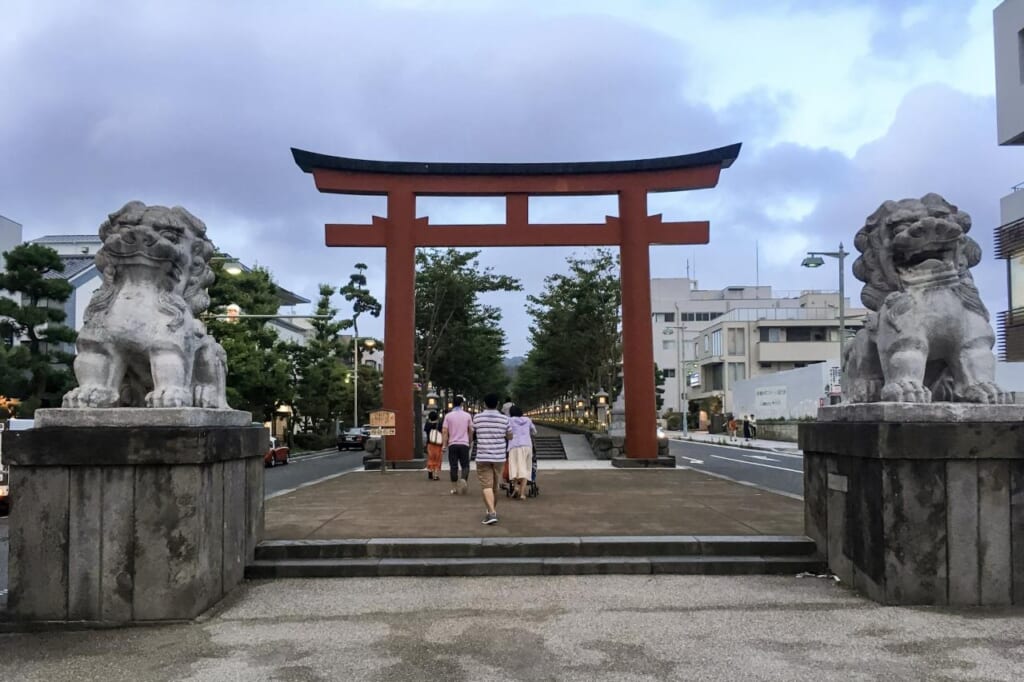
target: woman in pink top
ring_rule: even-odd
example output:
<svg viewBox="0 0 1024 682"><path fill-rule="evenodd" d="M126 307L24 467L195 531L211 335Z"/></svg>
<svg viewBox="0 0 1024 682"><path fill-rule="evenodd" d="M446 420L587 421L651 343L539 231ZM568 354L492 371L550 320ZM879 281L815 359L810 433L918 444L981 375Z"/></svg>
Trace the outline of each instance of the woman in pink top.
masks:
<svg viewBox="0 0 1024 682"><path fill-rule="evenodd" d="M513 405L510 410L510 430L512 438L509 444L508 460L510 481L516 481L517 485L513 498L526 499L527 495L527 483L531 475L532 465L532 441L531 436L537 433L536 428L530 418L523 416L522 410L517 406Z"/></svg>

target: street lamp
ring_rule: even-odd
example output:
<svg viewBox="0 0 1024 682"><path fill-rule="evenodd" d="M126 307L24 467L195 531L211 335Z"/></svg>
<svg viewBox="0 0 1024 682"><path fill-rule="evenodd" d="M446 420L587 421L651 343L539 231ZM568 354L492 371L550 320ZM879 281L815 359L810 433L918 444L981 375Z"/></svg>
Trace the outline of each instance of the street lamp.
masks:
<svg viewBox="0 0 1024 682"><path fill-rule="evenodd" d="M821 267L824 263L823 256L838 259L839 269L839 349L841 374L845 374L845 359L844 355L845 337L845 310L844 291L845 257L850 254L844 250L842 242L836 252L808 252L801 264L804 267L814 268Z"/></svg>
<svg viewBox="0 0 1024 682"><path fill-rule="evenodd" d="M353 428L359 428L358 407L358 379L359 357L359 341L357 337L353 337L354 355L353 387L354 399L354 417ZM376 341L370 337L362 341L369 352L376 346Z"/></svg>
<svg viewBox="0 0 1024 682"><path fill-rule="evenodd" d="M683 436L688 438L688 375L686 371L687 363L685 359L685 334L686 326L682 323L682 319L678 304L675 304L675 318L680 324L667 327L662 330L663 335L675 335L677 355L677 385L680 397L680 411L682 415Z"/></svg>

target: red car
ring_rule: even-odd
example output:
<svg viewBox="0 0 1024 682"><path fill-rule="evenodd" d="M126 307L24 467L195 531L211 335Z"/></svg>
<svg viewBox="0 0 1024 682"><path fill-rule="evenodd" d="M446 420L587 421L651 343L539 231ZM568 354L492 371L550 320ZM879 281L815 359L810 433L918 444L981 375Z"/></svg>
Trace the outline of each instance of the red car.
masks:
<svg viewBox="0 0 1024 682"><path fill-rule="evenodd" d="M270 437L270 446L264 456L264 462L266 467L274 467L280 464L286 466L289 462L289 455L290 449L286 446L279 446L276 437Z"/></svg>

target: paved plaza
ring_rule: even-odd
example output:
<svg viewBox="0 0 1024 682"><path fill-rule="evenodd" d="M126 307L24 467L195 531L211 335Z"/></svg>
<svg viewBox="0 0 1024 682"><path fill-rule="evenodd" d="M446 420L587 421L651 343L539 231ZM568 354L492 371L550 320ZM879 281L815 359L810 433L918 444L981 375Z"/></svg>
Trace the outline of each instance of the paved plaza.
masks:
<svg viewBox="0 0 1024 682"><path fill-rule="evenodd" d="M881 607L826 579L789 577L623 576L556 577L331 579L248 582L235 593L224 608L200 623L111 630L0 635L3 679L47 682L192 680L198 682L360 680L398 682L415 680L493 682L520 680L638 681L655 680L811 680L1019 680L1024 664L1021 610L966 610Z"/></svg>
<svg viewBox="0 0 1024 682"><path fill-rule="evenodd" d="M446 470L441 481L428 481L423 471L353 472L270 499L266 507L265 540L406 537L515 537L603 535L803 535L803 502L687 469L616 470L606 461L544 462L537 478L541 492L537 498L520 501L501 496L498 502L499 524L485 528L480 525L484 508L474 470L470 475L468 493L452 497Z"/></svg>

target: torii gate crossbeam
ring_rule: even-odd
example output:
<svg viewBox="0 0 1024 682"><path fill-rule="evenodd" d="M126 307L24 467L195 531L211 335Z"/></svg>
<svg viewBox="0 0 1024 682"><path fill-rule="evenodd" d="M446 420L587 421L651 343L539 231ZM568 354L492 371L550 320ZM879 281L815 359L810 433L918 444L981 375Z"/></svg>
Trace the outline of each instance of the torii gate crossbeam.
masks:
<svg viewBox="0 0 1024 682"><path fill-rule="evenodd" d="M415 248L422 247L571 246L616 246L620 248L622 298L623 368L626 390L626 449L629 460L657 460L655 393L650 288L649 246L656 244L703 244L709 242L709 222L664 222L660 215L648 216L647 193L710 188L716 186L722 168L728 168L740 153L740 144L681 156L614 162L501 164L388 162L335 157L292 148L294 160L304 172L312 173L319 192L387 196L387 217L373 216L371 225L326 224L325 245L336 247L386 247L385 340L387 351L383 395L384 407L396 411L396 432L388 446L389 462L414 459L412 390L414 343ZM416 218L416 196L505 196L506 221L498 225L430 225L427 218ZM617 194L619 214L596 224L535 224L529 222L529 196Z"/></svg>

